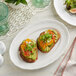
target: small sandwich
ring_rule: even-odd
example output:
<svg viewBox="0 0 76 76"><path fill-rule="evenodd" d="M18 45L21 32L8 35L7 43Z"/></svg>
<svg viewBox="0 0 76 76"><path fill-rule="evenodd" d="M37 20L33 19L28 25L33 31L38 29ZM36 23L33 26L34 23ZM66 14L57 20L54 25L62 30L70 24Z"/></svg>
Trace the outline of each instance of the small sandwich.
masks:
<svg viewBox="0 0 76 76"><path fill-rule="evenodd" d="M76 13L76 0L66 0L65 2L67 10L69 10L69 12L74 13Z"/></svg>
<svg viewBox="0 0 76 76"><path fill-rule="evenodd" d="M35 41L30 39L27 39L23 41L19 48L21 58L25 61L31 63L35 62L38 58L38 51L37 46Z"/></svg>
<svg viewBox="0 0 76 76"><path fill-rule="evenodd" d="M54 46L60 38L60 34L57 30L53 29L48 29L50 30L47 30L41 33L37 40L37 46L40 51L44 53L48 53Z"/></svg>

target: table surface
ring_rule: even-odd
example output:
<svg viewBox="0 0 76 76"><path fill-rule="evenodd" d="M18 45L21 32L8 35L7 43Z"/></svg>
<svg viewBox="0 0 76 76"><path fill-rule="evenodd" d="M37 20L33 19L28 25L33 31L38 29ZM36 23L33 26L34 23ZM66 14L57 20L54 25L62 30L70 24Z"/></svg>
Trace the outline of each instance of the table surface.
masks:
<svg viewBox="0 0 76 76"><path fill-rule="evenodd" d="M54 8L53 4L52 3L51 7L49 7L41 12L37 13L36 15L32 17L29 23L37 22L38 21L43 19L47 19L50 18L52 20L57 20L65 24L65 25L68 29L70 34L70 39L69 44L66 50L65 49L65 53L56 61L52 64L51 64L48 66L44 68L37 70L30 71L26 70L24 70L20 69L13 64L10 59L9 54L9 50L11 43L13 39L16 35L18 32L11 37L9 38L4 39L6 40L2 40L5 44L7 48L6 53L4 55L4 62L2 66L0 68L0 76L53 76L53 74L61 61L65 54L67 50L71 44L73 40L76 35L76 27L74 26L72 26L68 24L61 19L60 18L57 14Z"/></svg>

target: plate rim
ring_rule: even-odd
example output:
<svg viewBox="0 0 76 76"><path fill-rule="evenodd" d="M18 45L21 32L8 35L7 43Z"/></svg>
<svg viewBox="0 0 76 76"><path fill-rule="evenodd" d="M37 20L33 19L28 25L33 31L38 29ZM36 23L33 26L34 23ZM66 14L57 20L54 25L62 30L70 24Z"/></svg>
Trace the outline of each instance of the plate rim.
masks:
<svg viewBox="0 0 76 76"><path fill-rule="evenodd" d="M41 68L47 67L49 65L55 62L57 60L60 58L60 56L62 56L62 54L65 52L63 51L62 54L60 54L60 56L53 60L52 60L52 62L50 63L50 62L48 64L41 67L38 67L38 68L31 68L29 69L29 68L23 68L21 66L19 66L14 63L11 57L10 53L11 53L11 47L12 47L12 44L15 39L23 31L28 28L31 27L31 25L30 24L27 24L28 26L25 27L25 28L22 29L14 38L12 41L10 46L10 49L9 49L9 56L10 56L10 59L15 66L21 69L24 69L24 70L37 70L37 69L41 69ZM45 19L35 23L34 25L46 20L46 21L49 20L53 22L56 22L62 25L62 26L64 26L65 29L66 29L68 36L68 41L67 44L64 50L66 49L69 43L70 35L69 34L68 28L62 23L57 20ZM33 26L33 25L32 26Z"/></svg>
<svg viewBox="0 0 76 76"><path fill-rule="evenodd" d="M53 2L55 10L58 16L64 21L72 26L76 26L76 24L69 23L69 21L65 20L59 13L56 8L55 4L55 0Z"/></svg>

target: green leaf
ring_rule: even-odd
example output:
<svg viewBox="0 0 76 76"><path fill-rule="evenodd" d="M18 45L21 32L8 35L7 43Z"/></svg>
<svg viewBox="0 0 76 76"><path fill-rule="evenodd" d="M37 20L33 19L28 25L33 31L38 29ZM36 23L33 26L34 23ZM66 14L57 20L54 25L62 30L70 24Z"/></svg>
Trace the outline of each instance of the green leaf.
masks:
<svg viewBox="0 0 76 76"><path fill-rule="evenodd" d="M18 3L27 4L27 1L25 0L5 0L5 2L10 3L16 3L16 5L20 4Z"/></svg>
<svg viewBox="0 0 76 76"><path fill-rule="evenodd" d="M26 0L21 0L21 3L26 4L27 4Z"/></svg>
<svg viewBox="0 0 76 76"><path fill-rule="evenodd" d="M17 6L20 2L20 0L17 0L16 4Z"/></svg>
<svg viewBox="0 0 76 76"><path fill-rule="evenodd" d="M10 3L14 3L18 0L5 0L5 2Z"/></svg>

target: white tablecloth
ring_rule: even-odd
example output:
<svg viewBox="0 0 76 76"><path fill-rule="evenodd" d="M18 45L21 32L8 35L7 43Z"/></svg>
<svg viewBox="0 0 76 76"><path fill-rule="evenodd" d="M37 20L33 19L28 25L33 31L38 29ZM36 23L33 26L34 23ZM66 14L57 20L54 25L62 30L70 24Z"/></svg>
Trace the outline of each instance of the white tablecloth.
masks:
<svg viewBox="0 0 76 76"><path fill-rule="evenodd" d="M9 38L4 38L6 39L2 41L6 44L7 50L4 56L4 63L0 68L0 76L53 76L53 74L58 66L62 59L65 54L65 53L62 55L61 58L60 58L55 62L52 64L51 64L48 66L44 68L37 70L32 71L24 70L20 69L13 64L10 59L9 55L9 51L10 45L13 39L16 35L18 32L17 33L13 35L13 36ZM65 22L61 19L60 18L57 14L54 8L53 4L52 3L51 7L49 7L43 11L39 13L38 12L35 16L34 15L30 21L30 23L31 23L44 19L48 19L49 18L53 20L57 20L65 24L65 26L69 29L70 37L70 42L68 46L69 47L73 40L76 35L76 27L70 25ZM66 48L65 52L67 51L67 50Z"/></svg>

